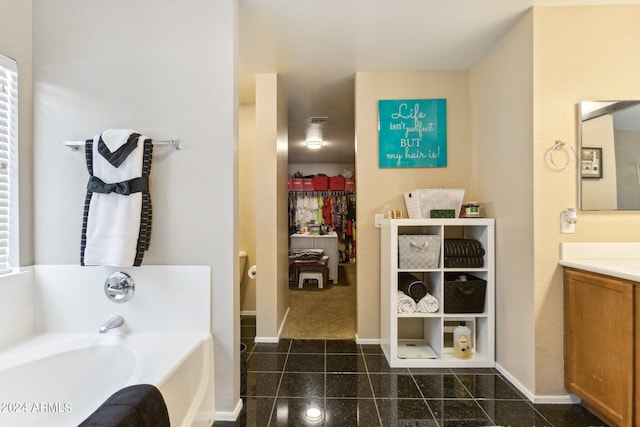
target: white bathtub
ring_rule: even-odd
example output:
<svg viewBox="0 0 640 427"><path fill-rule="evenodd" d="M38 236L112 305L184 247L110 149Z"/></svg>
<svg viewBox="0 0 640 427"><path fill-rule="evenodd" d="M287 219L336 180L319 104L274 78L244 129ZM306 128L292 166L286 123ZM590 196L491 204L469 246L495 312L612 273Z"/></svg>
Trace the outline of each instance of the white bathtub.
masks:
<svg viewBox="0 0 640 427"><path fill-rule="evenodd" d="M106 334L67 332L35 334L0 347L0 426L56 426L67 427L79 424L96 409L114 392L128 385L144 383L157 385L167 404L172 426L190 426L203 400L209 381L212 358L212 336L207 333L123 333L112 331Z"/></svg>

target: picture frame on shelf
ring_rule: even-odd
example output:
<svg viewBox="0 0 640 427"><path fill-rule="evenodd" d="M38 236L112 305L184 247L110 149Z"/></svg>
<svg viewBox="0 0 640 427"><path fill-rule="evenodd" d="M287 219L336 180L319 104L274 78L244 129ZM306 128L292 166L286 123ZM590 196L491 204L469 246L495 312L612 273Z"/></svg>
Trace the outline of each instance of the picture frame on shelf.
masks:
<svg viewBox="0 0 640 427"><path fill-rule="evenodd" d="M581 178L601 179L603 177L602 162L602 147L582 147L580 156L581 164Z"/></svg>

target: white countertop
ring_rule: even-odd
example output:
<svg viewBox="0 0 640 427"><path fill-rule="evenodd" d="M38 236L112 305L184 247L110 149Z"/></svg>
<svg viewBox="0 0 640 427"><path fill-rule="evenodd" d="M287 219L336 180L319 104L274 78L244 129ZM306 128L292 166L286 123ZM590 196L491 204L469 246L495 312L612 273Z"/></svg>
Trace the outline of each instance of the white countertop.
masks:
<svg viewBox="0 0 640 427"><path fill-rule="evenodd" d="M560 265L633 281L640 282L640 242L563 242L560 248Z"/></svg>

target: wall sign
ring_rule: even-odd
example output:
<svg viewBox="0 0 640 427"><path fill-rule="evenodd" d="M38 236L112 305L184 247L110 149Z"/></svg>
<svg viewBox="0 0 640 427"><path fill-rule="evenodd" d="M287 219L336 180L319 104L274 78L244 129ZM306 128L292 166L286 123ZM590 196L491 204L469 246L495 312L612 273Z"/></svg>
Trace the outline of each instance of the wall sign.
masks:
<svg viewBox="0 0 640 427"><path fill-rule="evenodd" d="M379 168L404 168L447 167L447 135L446 112L446 99L428 99L424 100L379 100Z"/></svg>

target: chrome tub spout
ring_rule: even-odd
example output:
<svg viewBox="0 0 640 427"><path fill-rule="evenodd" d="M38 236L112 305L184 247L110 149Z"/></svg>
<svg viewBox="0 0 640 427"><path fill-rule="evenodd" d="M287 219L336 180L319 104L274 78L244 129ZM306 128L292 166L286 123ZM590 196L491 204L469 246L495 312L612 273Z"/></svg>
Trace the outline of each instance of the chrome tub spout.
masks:
<svg viewBox="0 0 640 427"><path fill-rule="evenodd" d="M123 325L124 324L124 320L122 316L118 315L116 315L110 319L105 323L101 326L99 332L101 333L105 333L112 329L117 328Z"/></svg>

